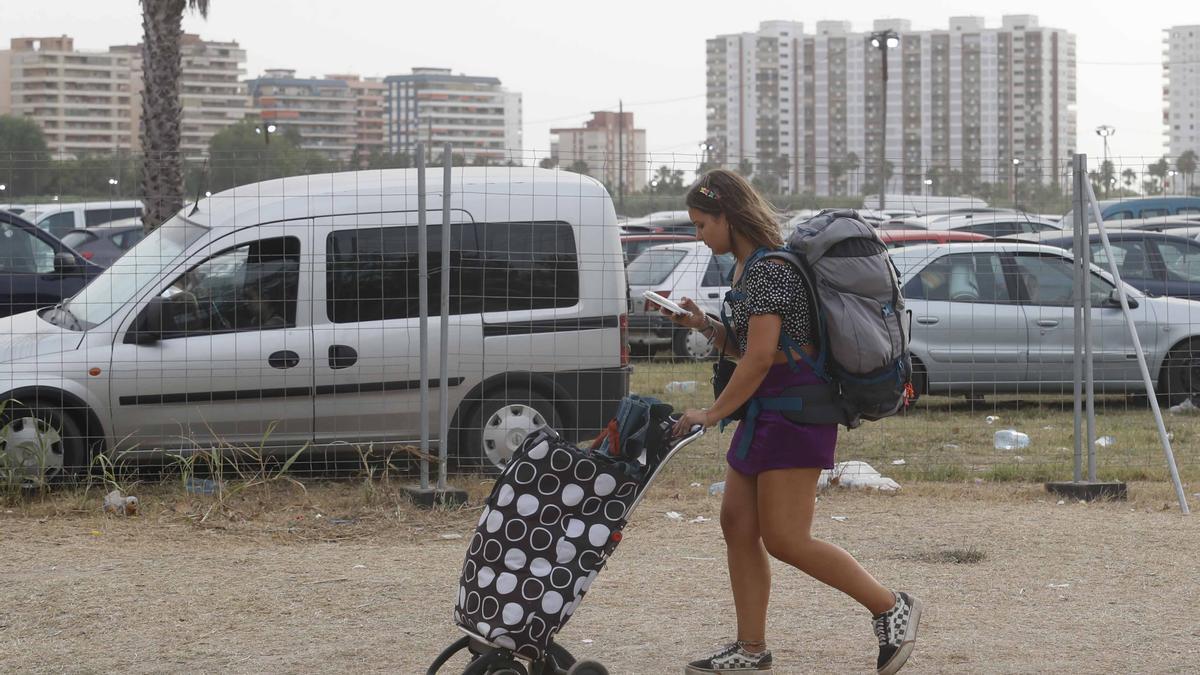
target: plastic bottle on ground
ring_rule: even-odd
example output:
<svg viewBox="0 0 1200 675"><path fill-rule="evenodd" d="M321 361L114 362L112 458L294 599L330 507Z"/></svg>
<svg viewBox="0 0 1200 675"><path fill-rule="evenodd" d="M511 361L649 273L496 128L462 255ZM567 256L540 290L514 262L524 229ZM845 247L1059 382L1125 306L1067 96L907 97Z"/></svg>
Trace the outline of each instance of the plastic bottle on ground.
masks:
<svg viewBox="0 0 1200 675"><path fill-rule="evenodd" d="M1011 429L996 431L994 435L994 447L998 450L1013 450L1028 447L1031 442L1027 434Z"/></svg>

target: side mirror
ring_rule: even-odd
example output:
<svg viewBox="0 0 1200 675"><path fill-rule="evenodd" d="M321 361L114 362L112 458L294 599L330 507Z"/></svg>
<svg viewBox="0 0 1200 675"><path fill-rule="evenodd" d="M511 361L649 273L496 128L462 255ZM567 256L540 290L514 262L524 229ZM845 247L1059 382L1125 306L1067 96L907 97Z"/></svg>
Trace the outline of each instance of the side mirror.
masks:
<svg viewBox="0 0 1200 675"><path fill-rule="evenodd" d="M1115 288L1111 290L1105 305L1119 309L1121 307L1119 294L1118 290ZM1127 295L1126 299L1129 309L1136 309L1139 305L1138 301L1134 298Z"/></svg>
<svg viewBox="0 0 1200 675"><path fill-rule="evenodd" d="M54 254L53 265L54 273L61 275L71 275L80 273L82 271L81 266L75 256L69 252L65 251L60 251Z"/></svg>
<svg viewBox="0 0 1200 675"><path fill-rule="evenodd" d="M125 344L145 345L154 344L160 340L163 333L162 327L163 321L163 310L166 300L161 297L154 297L146 306L134 321L123 340Z"/></svg>

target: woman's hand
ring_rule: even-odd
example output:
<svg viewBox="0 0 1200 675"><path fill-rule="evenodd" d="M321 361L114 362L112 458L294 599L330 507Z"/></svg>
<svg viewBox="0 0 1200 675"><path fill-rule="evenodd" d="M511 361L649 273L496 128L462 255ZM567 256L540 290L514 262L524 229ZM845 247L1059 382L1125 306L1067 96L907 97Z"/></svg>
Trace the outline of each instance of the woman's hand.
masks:
<svg viewBox="0 0 1200 675"><path fill-rule="evenodd" d="M708 318L692 299L684 296L678 303L683 309L687 310L688 314L681 315L677 315L664 308L659 307L661 313L677 325L695 330L703 330L708 324Z"/></svg>
<svg viewBox="0 0 1200 675"><path fill-rule="evenodd" d="M676 423L673 429L673 436L678 437L688 434L694 425L699 425L705 428L711 427L716 422L709 419L709 411L705 409L698 410L694 409L688 409L680 418Z"/></svg>

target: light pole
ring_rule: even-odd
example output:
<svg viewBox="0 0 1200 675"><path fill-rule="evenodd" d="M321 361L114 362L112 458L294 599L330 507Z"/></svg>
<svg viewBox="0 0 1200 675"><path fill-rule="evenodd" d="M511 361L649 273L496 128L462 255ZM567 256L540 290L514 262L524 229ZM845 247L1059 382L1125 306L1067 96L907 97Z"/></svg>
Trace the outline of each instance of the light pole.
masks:
<svg viewBox="0 0 1200 675"><path fill-rule="evenodd" d="M1106 168L1108 168L1109 148L1108 138L1116 133L1116 128L1107 124L1096 127L1095 133L1103 138L1103 159L1104 163L1101 165L1100 169L1105 187L1105 197L1108 198L1109 182L1103 175Z"/></svg>
<svg viewBox="0 0 1200 675"><path fill-rule="evenodd" d="M265 139L265 144L269 145L271 134L275 133L277 129L276 125L272 123L270 123L263 125L259 125L255 127L255 133L257 134L264 135Z"/></svg>
<svg viewBox="0 0 1200 675"><path fill-rule="evenodd" d="M1022 161L1018 158L1012 158L1013 170L1013 183L1012 200L1014 209L1018 208L1017 204L1019 193L1019 168Z"/></svg>
<svg viewBox="0 0 1200 675"><path fill-rule="evenodd" d="M899 46L899 37L895 30L886 30L873 32L870 37L870 45L880 51L881 57L881 64L882 86L880 98L881 106L880 146L879 157L879 208L881 212L885 207L886 200L885 196L886 188L885 172L886 162L887 89L888 81L887 51Z"/></svg>
<svg viewBox="0 0 1200 675"><path fill-rule="evenodd" d="M1176 170L1172 169L1167 172L1168 179L1167 184L1164 188L1169 188L1173 190L1175 183L1174 178L1178 173ZM1164 189L1164 194L1166 191Z"/></svg>
<svg viewBox="0 0 1200 675"><path fill-rule="evenodd" d="M110 187L110 192L111 198L115 199L117 186L120 182L114 177L110 177L107 181Z"/></svg>

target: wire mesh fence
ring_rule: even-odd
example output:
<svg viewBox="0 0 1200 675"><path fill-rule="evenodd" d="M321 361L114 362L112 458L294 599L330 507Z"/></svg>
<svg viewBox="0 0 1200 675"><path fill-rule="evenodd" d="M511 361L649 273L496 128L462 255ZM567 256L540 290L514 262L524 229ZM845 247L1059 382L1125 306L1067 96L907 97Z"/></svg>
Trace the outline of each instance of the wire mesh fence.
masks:
<svg viewBox="0 0 1200 675"><path fill-rule="evenodd" d="M721 164L740 171L774 204L783 233L824 207L856 208L892 250L909 311L915 401L900 415L840 433L839 460L863 460L896 479L1048 480L1070 477L1073 452L1074 341L1070 163L992 158L929 167L906 154L881 162L848 156L787 162L776 156L723 158L710 151L629 156L604 151L555 156L515 151L482 161L426 147L427 347L421 354L420 201L415 151L368 157L347 168L278 143L261 151L217 153L187 166L183 208L171 220L144 228L139 156L119 155L73 159L0 152L0 335L0 463L6 485L87 478L146 465L189 479L209 474L324 476L355 473L415 476L420 458L437 458L441 384L446 386L450 470L493 473L529 431L545 423L582 443L598 434L628 391L661 398L680 409L711 404L712 346L701 334L677 328L641 299L643 291L690 298L715 317L738 263L698 242L682 196L697 174ZM1150 158L1095 161L1092 180L1150 369L1186 481L1200 471L1191 449L1198 425L1191 402L1200 373L1200 203L1187 173ZM1111 478L1161 480L1167 476L1147 398L1098 235L1089 234L1099 474ZM698 478L720 476L729 435L713 433L676 460L674 471ZM448 282L445 374L441 372L443 274ZM434 442L421 451L421 382L429 391L424 418ZM442 266L443 228L449 226L449 267ZM450 190L442 186L443 164L450 163Z"/></svg>

